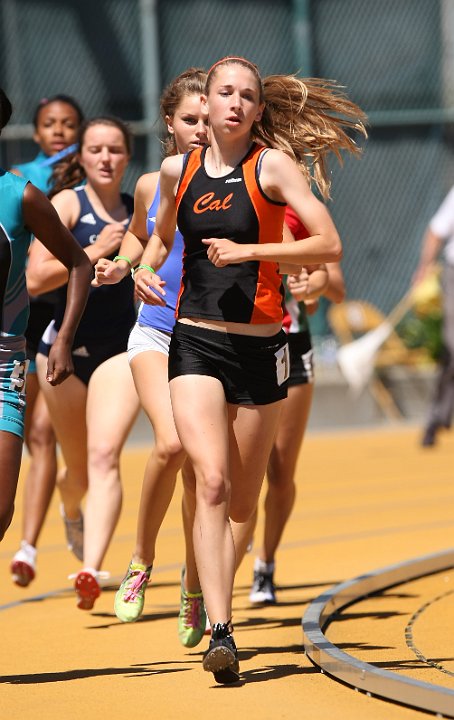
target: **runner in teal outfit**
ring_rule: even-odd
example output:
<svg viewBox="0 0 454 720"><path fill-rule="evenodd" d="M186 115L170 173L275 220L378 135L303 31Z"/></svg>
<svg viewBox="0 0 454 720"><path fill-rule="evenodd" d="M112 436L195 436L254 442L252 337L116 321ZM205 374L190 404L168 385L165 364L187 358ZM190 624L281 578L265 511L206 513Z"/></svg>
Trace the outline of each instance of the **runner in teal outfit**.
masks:
<svg viewBox="0 0 454 720"><path fill-rule="evenodd" d="M29 306L25 277L26 258L32 235L38 234L45 239L46 245L64 264L69 272L67 309L58 340L49 359L47 371L47 381L54 386L60 383L72 372L70 349L73 337L86 302L91 274L91 266L69 232L64 228L52 206L44 195L26 180L0 169L0 287L1 313L0 338L0 453L2 469L0 500L0 539L2 539L13 517L15 496L21 460L24 429L25 397L25 386L27 366L24 335L28 320ZM12 112L11 104L4 91L0 89L0 131L7 125Z"/></svg>
<svg viewBox="0 0 454 720"><path fill-rule="evenodd" d="M37 558L37 545L56 483L57 469L56 441L46 404L37 379L35 360L38 344L45 329L53 317L55 294L51 292L31 298L29 319L26 331L26 356L29 363L27 386L27 407L25 415L25 442L30 458L29 468L25 481L23 498L22 535L20 547L12 559L10 570L13 581L19 586L26 587L35 578ZM27 179L47 195L53 184L52 175L57 163L78 147L75 143L78 129L83 119L83 114L77 102L67 95L57 95L40 100L33 117L34 133L33 138L40 150L37 156L30 162L14 165L11 172ZM64 467L60 472L65 473Z"/></svg>

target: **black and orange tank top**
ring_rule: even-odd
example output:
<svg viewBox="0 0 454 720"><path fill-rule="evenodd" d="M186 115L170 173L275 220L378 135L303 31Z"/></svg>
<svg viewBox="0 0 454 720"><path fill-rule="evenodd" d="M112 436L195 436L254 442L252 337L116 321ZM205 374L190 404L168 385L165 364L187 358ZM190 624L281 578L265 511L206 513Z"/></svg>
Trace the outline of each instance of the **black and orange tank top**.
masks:
<svg viewBox="0 0 454 720"><path fill-rule="evenodd" d="M191 317L241 323L262 324L282 321L284 292L276 261L249 261L217 268L207 258L207 247L200 242L206 238L226 238L240 244L281 242L285 210L285 204L267 199L260 186L259 179L260 158L267 149L255 144L234 170L226 176L214 178L208 176L204 167L206 148L192 150L185 158L176 198L178 228L184 237L183 275L176 312L177 318Z"/></svg>

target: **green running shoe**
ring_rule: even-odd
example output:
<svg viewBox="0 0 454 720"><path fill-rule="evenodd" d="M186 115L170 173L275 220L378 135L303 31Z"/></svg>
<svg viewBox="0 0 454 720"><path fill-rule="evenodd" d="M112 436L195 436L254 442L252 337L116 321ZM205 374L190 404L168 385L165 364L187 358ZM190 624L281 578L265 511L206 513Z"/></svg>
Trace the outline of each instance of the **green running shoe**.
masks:
<svg viewBox="0 0 454 720"><path fill-rule="evenodd" d="M140 563L135 563L131 562L126 575L121 584L115 596L114 607L115 613L119 620L123 622L136 622L141 615L143 610L145 595L145 591L151 575L152 566L148 567Z"/></svg>
<svg viewBox="0 0 454 720"><path fill-rule="evenodd" d="M202 593L191 593L186 591L184 587L184 577L185 569L183 568L181 575L181 591L180 608L178 620L178 635L183 646L192 648L198 645L201 641L205 632L207 617Z"/></svg>

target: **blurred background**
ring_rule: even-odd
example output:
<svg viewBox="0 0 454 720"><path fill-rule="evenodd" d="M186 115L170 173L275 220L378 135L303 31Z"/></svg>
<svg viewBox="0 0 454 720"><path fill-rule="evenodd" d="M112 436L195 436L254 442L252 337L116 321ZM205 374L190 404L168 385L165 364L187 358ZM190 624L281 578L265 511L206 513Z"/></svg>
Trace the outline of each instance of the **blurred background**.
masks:
<svg viewBox="0 0 454 720"><path fill-rule="evenodd" d="M36 147L31 140L33 111L41 98L62 92L77 98L87 116L110 112L129 122L135 136L134 158L129 168L125 189L131 192L140 173L159 167L161 158L159 112L159 96L164 86L178 73L190 65L207 67L226 54L242 55L259 64L262 74L287 73L336 79L369 116L369 137L361 160L347 158L343 168L333 165L332 201L328 204L344 243L343 269L349 298L372 304L381 316L387 315L408 289L418 260L423 231L454 181L454 0L221 0L20 0L2 0L0 7L0 82L13 102L14 114L0 141L0 166L5 167L34 158ZM399 375L392 362L377 372L392 394L396 409L389 413L375 396L363 396L362 410L347 395L336 365L336 350L341 338L330 320L326 302L311 321L320 381L335 386L350 409L350 419L359 423L375 418L418 418L425 407L432 380L440 315L435 307L424 313L407 315L398 326L398 335L409 350L427 347L429 352ZM321 412L325 413L321 385L318 391ZM311 421L317 424L317 401Z"/></svg>

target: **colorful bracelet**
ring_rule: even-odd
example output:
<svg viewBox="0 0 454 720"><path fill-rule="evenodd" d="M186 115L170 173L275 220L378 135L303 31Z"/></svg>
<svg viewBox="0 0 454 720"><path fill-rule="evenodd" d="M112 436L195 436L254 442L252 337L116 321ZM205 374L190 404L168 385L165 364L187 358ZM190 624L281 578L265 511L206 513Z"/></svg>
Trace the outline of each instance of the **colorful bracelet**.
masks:
<svg viewBox="0 0 454 720"><path fill-rule="evenodd" d="M155 274L155 270L150 266L146 264L140 263L134 270L134 274L137 270L142 269L147 269L150 273Z"/></svg>
<svg viewBox="0 0 454 720"><path fill-rule="evenodd" d="M133 264L130 258L127 257L122 255L118 255L114 257L113 262L118 262L116 261L122 260L126 261L130 266L132 269Z"/></svg>

